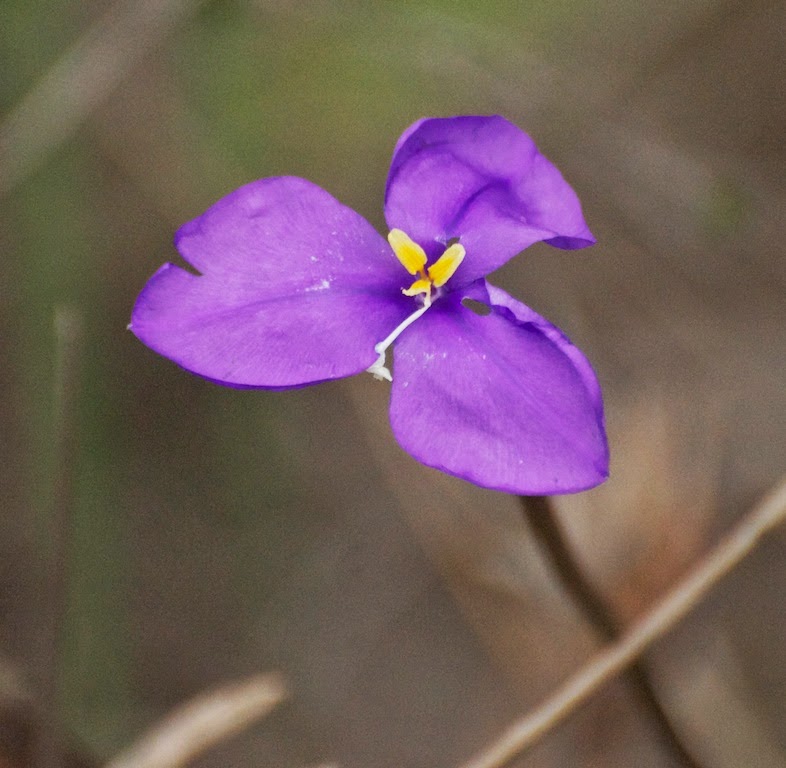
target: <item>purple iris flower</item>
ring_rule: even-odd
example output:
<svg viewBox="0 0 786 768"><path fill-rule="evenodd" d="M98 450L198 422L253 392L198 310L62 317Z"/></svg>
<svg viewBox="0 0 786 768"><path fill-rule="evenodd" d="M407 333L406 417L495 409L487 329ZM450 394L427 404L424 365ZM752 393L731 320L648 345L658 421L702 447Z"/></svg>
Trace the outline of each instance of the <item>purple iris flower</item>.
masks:
<svg viewBox="0 0 786 768"><path fill-rule="evenodd" d="M293 388L368 371L392 382L390 415L393 432L402 447L421 462L483 486L524 495L576 492L600 484L609 472L600 387L587 359L557 328L484 278L532 243L541 241L566 250L594 244L574 191L524 132L500 116L421 119L404 132L395 148L385 194L385 214L390 233L386 241L364 218L306 179L279 176L252 182L231 193L178 231L175 241L180 254L199 274L165 263L150 280L135 303L130 329L148 346L192 372L221 384L243 388ZM386 355L395 341L395 365L392 375Z"/></svg>

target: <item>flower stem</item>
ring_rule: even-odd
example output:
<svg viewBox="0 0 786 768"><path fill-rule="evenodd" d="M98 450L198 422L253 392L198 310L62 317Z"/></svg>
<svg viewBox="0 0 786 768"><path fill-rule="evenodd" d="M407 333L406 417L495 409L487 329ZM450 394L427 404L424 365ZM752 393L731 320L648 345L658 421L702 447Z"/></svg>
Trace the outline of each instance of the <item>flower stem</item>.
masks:
<svg viewBox="0 0 786 768"><path fill-rule="evenodd" d="M643 616L630 626L619 639L609 644L558 688L541 704L508 727L491 745L465 764L461 768L502 768L531 747L584 703L605 684L629 667L654 643L661 638L692 611L714 586L748 556L764 536L786 521L786 476L776 488L737 524L707 556Z"/></svg>
<svg viewBox="0 0 786 768"><path fill-rule="evenodd" d="M610 609L585 575L571 549L560 522L547 496L520 497L525 518L542 550L549 560L562 586L604 642L612 642L620 636L621 632ZM627 678L641 705L658 728L664 744L685 768L700 768L699 764L691 755L674 729L656 694L649 672L641 660L637 659L630 666L627 672Z"/></svg>

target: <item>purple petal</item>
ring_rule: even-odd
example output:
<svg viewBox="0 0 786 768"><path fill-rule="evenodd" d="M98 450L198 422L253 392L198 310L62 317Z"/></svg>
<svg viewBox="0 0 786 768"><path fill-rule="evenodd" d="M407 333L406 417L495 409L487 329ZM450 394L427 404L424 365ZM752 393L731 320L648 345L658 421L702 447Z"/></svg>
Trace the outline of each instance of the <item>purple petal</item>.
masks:
<svg viewBox="0 0 786 768"><path fill-rule="evenodd" d="M462 306L456 295L439 301L397 339L390 412L393 431L402 447L423 463L492 489L528 495L577 492L599 484L608 476L608 455L599 385L587 360L556 327L499 289L489 287L487 294L481 284L466 292L476 298L485 298L492 311L483 317Z"/></svg>
<svg viewBox="0 0 786 768"><path fill-rule="evenodd" d="M130 328L144 343L194 373L227 385L242 387L290 387L346 376L363 371L375 361L374 344L386 337L411 311L411 302L399 293L403 270L384 239L362 217L307 180L289 177L263 179L236 190L179 230L175 239L179 252L203 274L196 275L167 263L151 279L135 303Z"/></svg>
<svg viewBox="0 0 786 768"><path fill-rule="evenodd" d="M572 249L584 247L595 242L585 222L577 196L558 170L538 151L531 137L500 116L432 118L419 121L404 132L395 149L386 189L385 208L388 227L401 229L423 246L431 258L439 254L450 239L459 237L468 254L453 280L453 286L466 284L489 273L534 242L543 240L556 247Z"/></svg>

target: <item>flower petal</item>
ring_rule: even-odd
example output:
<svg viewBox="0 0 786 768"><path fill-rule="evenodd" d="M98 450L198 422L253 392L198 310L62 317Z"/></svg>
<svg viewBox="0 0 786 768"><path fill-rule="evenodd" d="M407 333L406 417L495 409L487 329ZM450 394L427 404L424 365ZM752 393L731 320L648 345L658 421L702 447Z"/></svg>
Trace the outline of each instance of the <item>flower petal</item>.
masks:
<svg viewBox="0 0 786 768"><path fill-rule="evenodd" d="M465 293L490 305L490 314L482 317L462 305L457 296L440 299L396 341L390 413L393 430L401 446L419 461L482 486L520 494L548 494L580 491L601 483L608 476L608 455L599 385L587 360L556 327L500 290L480 283Z"/></svg>
<svg viewBox="0 0 786 768"><path fill-rule="evenodd" d="M388 227L402 229L433 258L440 254L450 239L459 238L468 255L451 284L463 285L488 274L534 242L543 240L559 248L581 248L596 242L585 222L577 196L553 164L540 154L529 136L499 115L422 119L404 132L395 149L386 188L385 209Z"/></svg>
<svg viewBox="0 0 786 768"><path fill-rule="evenodd" d="M411 312L411 303L399 291L407 276L384 239L362 217L307 180L290 177L265 179L246 185L216 203L200 217L182 227L175 238L179 252L203 274L196 275L168 263L150 279L134 307L130 329L146 344L190 371L224 384L241 387L291 387L346 376L363 371L377 359L373 347Z"/></svg>

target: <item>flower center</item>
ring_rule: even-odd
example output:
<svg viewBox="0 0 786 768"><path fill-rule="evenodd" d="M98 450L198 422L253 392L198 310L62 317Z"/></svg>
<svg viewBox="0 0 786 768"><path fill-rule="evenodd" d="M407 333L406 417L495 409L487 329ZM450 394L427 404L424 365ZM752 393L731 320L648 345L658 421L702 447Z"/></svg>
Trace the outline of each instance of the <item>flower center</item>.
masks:
<svg viewBox="0 0 786 768"><path fill-rule="evenodd" d="M412 296L425 295L423 301L424 305L430 304L432 287L437 289L443 286L453 275L465 257L465 249L460 243L451 244L432 265L426 267L427 257L422 247L411 239L406 233L399 229L392 229L388 236L388 240L397 258L409 273L418 276L409 288L401 290L405 295Z"/></svg>
<svg viewBox="0 0 786 768"><path fill-rule="evenodd" d="M375 345L374 350L378 355L378 359L367 370L378 379L392 381L392 375L386 365L386 350L405 329L426 312L432 302L432 288L439 289L451 278L465 257L465 248L457 242L448 246L441 256L432 265L427 267L427 257L422 247L415 242L402 230L392 229L388 236L388 240L396 256L410 274L417 277L410 287L402 290L404 295L413 297L423 295L421 306L410 315L383 340Z"/></svg>

